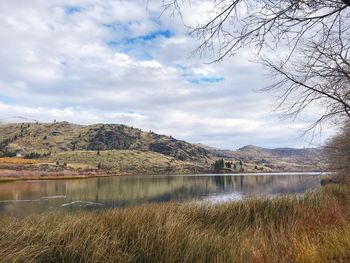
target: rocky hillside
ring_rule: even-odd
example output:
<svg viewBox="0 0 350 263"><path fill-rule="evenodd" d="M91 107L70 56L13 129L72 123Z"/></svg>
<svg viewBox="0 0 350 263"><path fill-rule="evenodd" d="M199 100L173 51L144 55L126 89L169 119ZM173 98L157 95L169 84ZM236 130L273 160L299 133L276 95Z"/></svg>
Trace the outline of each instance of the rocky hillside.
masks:
<svg viewBox="0 0 350 263"><path fill-rule="evenodd" d="M324 155L321 148L308 148L302 149L284 148L270 149L249 145L234 151L217 149L203 145L195 145L175 139L170 136L160 135L153 132L146 132L139 129L117 124L78 125L66 122L48 123L26 122L24 123L0 124L0 155L11 156L18 154L25 155L31 158L46 157L50 155L52 159L65 153L88 151L128 150L153 153L157 153L174 158L175 160L195 163L206 168L213 167L214 159L224 159L228 162L233 164L242 162L247 171L318 171L324 169L321 166ZM62 159L63 163L68 160Z"/></svg>
<svg viewBox="0 0 350 263"><path fill-rule="evenodd" d="M177 140L171 137L150 132L145 132L139 129L117 124L113 124L79 125L66 122L59 122L55 123L30 123L4 124L0 125L0 152L27 154L32 152L42 154L56 154L61 152L72 151L92 150L96 151L113 150L130 150L149 151L163 154L180 160L196 162L204 162L208 159L210 155L208 151L201 147L193 145L184 141Z"/></svg>

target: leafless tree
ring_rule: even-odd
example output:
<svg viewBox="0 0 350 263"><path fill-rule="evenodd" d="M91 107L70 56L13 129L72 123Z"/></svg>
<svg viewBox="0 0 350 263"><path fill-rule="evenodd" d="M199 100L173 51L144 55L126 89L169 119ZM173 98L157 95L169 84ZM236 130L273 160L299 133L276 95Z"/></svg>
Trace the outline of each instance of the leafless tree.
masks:
<svg viewBox="0 0 350 263"><path fill-rule="evenodd" d="M348 42L343 41L342 31L339 31L337 36L329 35L326 41L322 40L317 42L313 41L308 41L299 51L297 56L293 57L286 62L282 60L278 63L272 61L266 58L261 60L270 70L275 75L275 82L264 90L272 90L275 94L279 94L279 101L278 108L283 109L286 114L290 116L296 116L302 111L312 104L317 103L322 105L323 110L320 114L319 118L308 128L312 130L316 126L326 120L333 117L340 117L343 119L350 119L350 47Z"/></svg>
<svg viewBox="0 0 350 263"><path fill-rule="evenodd" d="M333 116L338 116L350 118L350 60L349 56L350 40L350 0L212 0L212 8L206 15L207 21L190 28L190 33L199 39L200 43L194 53L205 54L212 51L216 57L213 62L217 62L239 51L242 47L249 46L255 48L262 57L261 61L275 74L276 82L265 89L277 91L280 99L279 104L280 108L284 108L289 115L295 116L312 104L317 103L324 105L324 112L320 113L320 118L310 127L314 127L319 123ZM163 0L164 9L182 14L182 5L188 2L192 2L192 8L196 8L195 4L202 2L201 0L194 1L188 0ZM265 55L275 49L280 56L278 61ZM278 52L283 48L283 52Z"/></svg>
<svg viewBox="0 0 350 263"><path fill-rule="evenodd" d="M341 30L337 26L341 20L350 24L350 0L266 0L212 0L213 6L206 14L208 18L206 22L190 28L191 34L198 37L201 41L201 43L196 51L201 53L212 49L217 55L216 62L233 53L245 45L253 45L260 50L265 47L275 47L281 42L287 42L292 48L297 47L300 41L305 37L310 38L315 38L320 37L324 39L333 32ZM200 3L206 1L176 0L162 0L165 10L171 9L177 10L180 15L182 4L188 2Z"/></svg>

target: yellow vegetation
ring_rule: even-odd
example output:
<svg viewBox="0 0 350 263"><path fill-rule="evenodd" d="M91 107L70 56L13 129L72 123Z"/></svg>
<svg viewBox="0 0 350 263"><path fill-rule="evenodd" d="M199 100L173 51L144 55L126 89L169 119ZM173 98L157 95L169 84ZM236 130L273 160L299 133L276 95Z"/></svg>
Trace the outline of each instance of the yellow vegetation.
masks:
<svg viewBox="0 0 350 263"><path fill-rule="evenodd" d="M15 157L0 157L0 163L17 164L36 164L43 163L46 161L42 160L32 159L27 159Z"/></svg>

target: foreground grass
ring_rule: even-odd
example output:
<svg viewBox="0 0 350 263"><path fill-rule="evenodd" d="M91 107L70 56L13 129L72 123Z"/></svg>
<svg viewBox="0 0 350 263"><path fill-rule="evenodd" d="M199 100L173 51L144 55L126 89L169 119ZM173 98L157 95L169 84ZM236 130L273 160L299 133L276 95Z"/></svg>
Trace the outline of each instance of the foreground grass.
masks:
<svg viewBox="0 0 350 263"><path fill-rule="evenodd" d="M93 212L81 212L69 214L55 213L24 218L14 218L4 217L0 219L0 262L350 262L350 199L348 186L328 185L318 192L308 194L302 198L279 198L271 200L254 199L246 201L221 204L217 205L168 203Z"/></svg>

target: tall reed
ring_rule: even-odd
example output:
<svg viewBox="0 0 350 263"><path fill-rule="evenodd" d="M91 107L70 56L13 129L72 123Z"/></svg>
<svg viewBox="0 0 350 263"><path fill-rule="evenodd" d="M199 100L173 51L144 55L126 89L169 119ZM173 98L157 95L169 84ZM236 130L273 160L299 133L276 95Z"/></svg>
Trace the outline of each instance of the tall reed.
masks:
<svg viewBox="0 0 350 263"><path fill-rule="evenodd" d="M25 218L0 217L0 262L170 262L350 262L350 192L348 187L329 185L317 192L309 193L302 197L284 197L273 199L257 199L219 204L193 203L175 203L153 204L120 209L100 210L92 212L54 213L33 216Z"/></svg>

